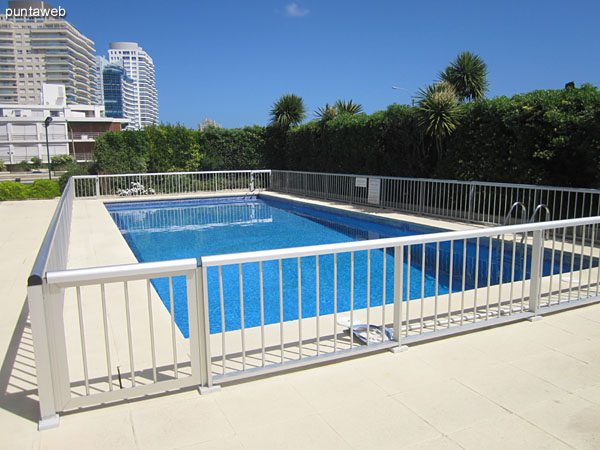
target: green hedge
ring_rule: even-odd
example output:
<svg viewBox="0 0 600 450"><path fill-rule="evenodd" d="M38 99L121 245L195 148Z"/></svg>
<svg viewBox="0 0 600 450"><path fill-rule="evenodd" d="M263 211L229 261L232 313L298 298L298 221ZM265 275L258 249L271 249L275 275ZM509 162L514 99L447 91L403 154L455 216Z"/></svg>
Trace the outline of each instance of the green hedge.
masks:
<svg viewBox="0 0 600 450"><path fill-rule="evenodd" d="M53 198L60 195L60 191L58 181L52 180L37 180L32 184L25 184L13 181L8 181L0 182L0 200L30 199Z"/></svg>
<svg viewBox="0 0 600 450"><path fill-rule="evenodd" d="M418 124L418 108L396 104L370 115L363 114L355 115L342 114L324 123L314 121L286 130L273 126L236 129L209 128L202 131L192 130L180 125L163 125L148 127L143 130L103 134L96 142L96 157L95 170L100 173L151 172L252 169L264 168L326 172L376 174L393 176L441 178L590 187L600 187L600 94L595 86L584 85L580 88L537 91L509 98L503 97L473 101L466 104L464 115L458 128L444 143L445 153L439 157L430 139Z"/></svg>
<svg viewBox="0 0 600 450"><path fill-rule="evenodd" d="M137 131L110 132L102 135L96 140L95 155L95 171L100 174L109 173L129 173L216 170L256 169L264 167L265 128L257 126L234 129L208 128L204 132L189 129L180 125L159 125L147 127L143 130Z"/></svg>
<svg viewBox="0 0 600 450"><path fill-rule="evenodd" d="M449 141L447 147L448 153L438 166L436 176L469 180L483 180L579 187L600 187L600 92L592 85L585 85L578 89L536 91L510 98L504 97L478 101L467 105L467 113L462 124Z"/></svg>

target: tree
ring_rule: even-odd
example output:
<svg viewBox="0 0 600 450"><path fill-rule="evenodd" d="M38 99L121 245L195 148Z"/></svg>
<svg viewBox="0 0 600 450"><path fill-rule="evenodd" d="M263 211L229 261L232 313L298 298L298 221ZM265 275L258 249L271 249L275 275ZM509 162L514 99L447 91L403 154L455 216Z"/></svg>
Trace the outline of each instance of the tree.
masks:
<svg viewBox="0 0 600 450"><path fill-rule="evenodd" d="M354 103L351 100L347 102L344 100L337 100L334 106L340 114L345 114L343 113L354 115L361 113L363 110L362 105Z"/></svg>
<svg viewBox="0 0 600 450"><path fill-rule="evenodd" d="M316 116L316 120L320 122L320 123L324 123L332 119L337 116L338 110L335 105L332 106L327 103L323 108L320 107L312 113Z"/></svg>
<svg viewBox="0 0 600 450"><path fill-rule="evenodd" d="M459 124L463 109L461 104L459 103L455 89L452 85L446 82L440 82L419 90L417 95L418 101L419 124L425 129L425 133L434 139L438 156L441 160L443 153L443 139L452 134Z"/></svg>
<svg viewBox="0 0 600 450"><path fill-rule="evenodd" d="M354 115L358 114L362 112L362 105L355 103L354 104L352 100L348 101L342 100L337 100L333 106L331 106L327 103L324 108L318 108L314 113L316 120L323 124L336 117L340 114L347 114Z"/></svg>
<svg viewBox="0 0 600 450"><path fill-rule="evenodd" d="M295 126L301 123L306 117L306 110L302 98L293 94L285 94L274 103L270 112L272 125L274 125L286 129L291 126Z"/></svg>
<svg viewBox="0 0 600 450"><path fill-rule="evenodd" d="M440 81L444 81L452 85L456 91L458 97L461 102L482 98L489 87L489 83L487 79L488 72L486 64L478 55L465 51L457 56L444 71L440 73Z"/></svg>

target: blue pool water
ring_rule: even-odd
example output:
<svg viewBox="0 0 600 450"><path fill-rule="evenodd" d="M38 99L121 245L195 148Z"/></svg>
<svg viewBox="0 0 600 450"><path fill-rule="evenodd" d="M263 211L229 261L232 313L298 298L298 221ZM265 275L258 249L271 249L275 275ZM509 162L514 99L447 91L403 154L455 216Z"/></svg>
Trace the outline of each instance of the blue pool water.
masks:
<svg viewBox="0 0 600 450"><path fill-rule="evenodd" d="M230 197L217 199L111 203L105 205L139 261L146 262L231 253L403 236L444 231L440 229L346 212L264 197ZM449 243L439 244L439 283L435 283L436 244L426 245L424 282L422 285L422 246L411 246L411 266L405 253L404 280L410 275L410 299L442 294L462 290L463 242L455 242L452 257ZM298 259L282 260L283 299L283 317L285 321L316 316L316 257L301 258L301 312L298 300ZM385 284L384 278L384 251L376 250L370 251L370 306L381 306L384 286L386 303L393 303L393 248L385 252ZM225 329L230 331L241 328L241 310L238 265L222 268ZM259 263L243 264L244 327L261 325ZM280 318L278 261L263 262L264 324L277 323ZM334 312L334 287L333 255L319 256L319 314L324 315ZM499 282L500 241L492 240L491 265L489 255L490 239L481 239L477 285L486 287L488 268L492 285ZM337 312L350 311L352 298L351 275L352 261L349 253L337 255ZM367 304L368 251L354 252L354 308L365 308ZM220 332L222 328L218 268L207 268L211 334ZM187 338L188 332L186 287L184 277L175 277L173 284L176 323ZM472 289L475 285L476 248L474 240L466 245L465 289ZM529 275L530 263L522 271L524 246L517 245L514 281ZM163 302L169 309L169 284L167 279L154 279L153 283ZM503 281L511 281L512 245L505 245ZM559 266L550 267L551 255L545 255L544 273L558 272ZM563 265L570 268L570 258L564 258ZM452 261L453 281L449 277L449 268Z"/></svg>

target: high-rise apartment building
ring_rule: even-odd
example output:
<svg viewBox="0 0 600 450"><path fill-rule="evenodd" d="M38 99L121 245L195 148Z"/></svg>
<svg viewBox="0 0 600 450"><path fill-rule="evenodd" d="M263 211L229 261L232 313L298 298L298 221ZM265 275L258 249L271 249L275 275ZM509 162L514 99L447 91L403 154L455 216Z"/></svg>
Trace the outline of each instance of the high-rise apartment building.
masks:
<svg viewBox="0 0 600 450"><path fill-rule="evenodd" d="M121 118L135 117L137 113L137 105L135 91L135 83L132 79L128 77L126 72L122 65L117 63L113 64L108 63L102 68L103 90L102 96L105 108L105 113L106 117Z"/></svg>
<svg viewBox="0 0 600 450"><path fill-rule="evenodd" d="M63 84L66 88L66 99L69 104L93 104L98 102L94 89L95 70L94 43L58 14L58 11L65 12L62 8L56 9L48 3L40 1L9 1L6 14L0 15L0 103L41 104L42 83Z"/></svg>
<svg viewBox="0 0 600 450"><path fill-rule="evenodd" d="M129 115L124 110L124 118L129 119L130 124L127 128L139 129L152 124L158 124L158 108L157 93L155 82L154 64L152 59L137 43L129 42L112 42L109 46L108 54L109 58L109 63L120 65L125 71L127 77L133 81L132 85L133 89L133 97L135 105L133 115Z"/></svg>

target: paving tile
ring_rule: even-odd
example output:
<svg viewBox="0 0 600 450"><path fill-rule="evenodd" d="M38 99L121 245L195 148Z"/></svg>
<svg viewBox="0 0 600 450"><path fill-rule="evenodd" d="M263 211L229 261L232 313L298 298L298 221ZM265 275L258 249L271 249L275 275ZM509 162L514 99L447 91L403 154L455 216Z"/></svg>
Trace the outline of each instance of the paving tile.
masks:
<svg viewBox="0 0 600 450"><path fill-rule="evenodd" d="M438 450L456 450L462 448L455 442L446 436L424 441L411 445L402 448L406 450L429 450L433 449Z"/></svg>
<svg viewBox="0 0 600 450"><path fill-rule="evenodd" d="M219 392L212 395L223 414L236 432L247 431L266 424L272 424L275 428L279 422L292 419L299 419L315 412L296 389L279 377L275 377L270 379L258 380L234 386L225 387Z"/></svg>
<svg viewBox="0 0 600 450"><path fill-rule="evenodd" d="M550 399L560 399L570 395L567 391L529 373L507 364L501 367L487 368L465 373L460 377L460 382L485 397L511 411L519 411Z"/></svg>
<svg viewBox="0 0 600 450"><path fill-rule="evenodd" d="M559 329L575 335L580 335L585 338L600 337L600 324L594 320L590 320L586 317L573 314L563 314L560 313L544 317L543 321Z"/></svg>
<svg viewBox="0 0 600 450"><path fill-rule="evenodd" d="M504 414L491 420L482 421L473 426L452 433L448 436L463 448L468 449L479 450L484 446L486 450L505 449L526 449L530 450L539 449L570 449L571 447L558 439L519 417L511 414Z"/></svg>
<svg viewBox="0 0 600 450"><path fill-rule="evenodd" d="M418 352L409 349L409 351L396 354L389 352L384 353L380 355L375 355L365 358L365 363L357 368L365 377L380 387L388 394L395 394L409 389L419 384L431 383L436 381L440 381L444 378L444 374L424 361L418 356Z"/></svg>
<svg viewBox="0 0 600 450"><path fill-rule="evenodd" d="M586 363L557 351L549 350L534 356L516 360L510 363L514 366L536 376L570 392L590 386L594 385L598 382L600 374L600 365L594 364Z"/></svg>
<svg viewBox="0 0 600 450"><path fill-rule="evenodd" d="M319 413L335 431L356 448L371 448L386 449L399 448L425 440L442 437L438 431L392 397L386 397L366 402L358 407L340 407Z"/></svg>
<svg viewBox="0 0 600 450"><path fill-rule="evenodd" d="M228 436L222 439L213 440L195 444L188 446L178 447L178 450L245 450L242 443L237 435L231 435L233 436Z"/></svg>
<svg viewBox="0 0 600 450"><path fill-rule="evenodd" d="M342 406L359 408L372 400L386 396L386 391L379 386L361 371L352 368L362 364L366 367L373 367L366 357L353 361L340 363L286 375L286 380L295 388L311 407L318 411L324 411Z"/></svg>
<svg viewBox="0 0 600 450"><path fill-rule="evenodd" d="M60 427L41 432L41 450L55 450L106 449L130 449L136 447L131 418L127 407L112 406L110 410L101 410L82 412L60 418Z"/></svg>
<svg viewBox="0 0 600 450"><path fill-rule="evenodd" d="M289 420L279 423L275 426L260 427L240 433L239 438L245 450L263 450L267 449L288 450L299 450L312 449L316 450L347 449L351 448L342 436L341 436L327 424L325 420L318 415L311 415L299 419Z"/></svg>
<svg viewBox="0 0 600 450"><path fill-rule="evenodd" d="M532 325L524 337L528 341L534 342L545 346L549 348L553 348L558 346L570 344L576 344L587 340L589 338L580 333L576 333L559 328L550 322L547 323L544 318L543 319L532 324Z"/></svg>
<svg viewBox="0 0 600 450"><path fill-rule="evenodd" d="M146 409L132 409L131 414L135 436L140 449L155 449L176 448L204 442L224 439L233 434L233 430L225 416L217 405L214 400L207 397L200 397L200 399L180 401L169 404L163 404L158 408L154 408L150 403Z"/></svg>
<svg viewBox="0 0 600 450"><path fill-rule="evenodd" d="M457 382L452 380L445 380L440 382L419 386L411 390L397 394L393 397L398 400L442 433L448 434L472 424L504 413L504 409L477 393Z"/></svg>
<svg viewBox="0 0 600 450"><path fill-rule="evenodd" d="M594 403L600 405L600 381L596 385L589 387L577 390L574 393L581 398Z"/></svg>
<svg viewBox="0 0 600 450"><path fill-rule="evenodd" d="M508 362L525 357L534 355L549 349L545 345L528 339L528 331L536 324L526 321L508 325L511 327L511 339L506 339L506 332L504 327L480 331L469 336L473 338L468 341L468 345L480 351L485 353L487 357L502 363Z"/></svg>
<svg viewBox="0 0 600 450"><path fill-rule="evenodd" d="M594 364L600 364L600 346L598 343L599 339L594 340L589 340L572 344L558 346L554 348L556 351L572 357L585 363ZM600 324L597 325L600 329Z"/></svg>
<svg viewBox="0 0 600 450"><path fill-rule="evenodd" d="M572 395L560 401L549 401L538 405L534 408L518 414L539 428L578 449L600 449L600 405L589 402L575 395Z"/></svg>
<svg viewBox="0 0 600 450"><path fill-rule="evenodd" d="M485 366L492 367L500 365L501 361L497 360L488 352L476 348L469 344L481 334L485 334L485 330L466 336L459 336L455 338L428 343L412 347L410 350L416 352L419 357L438 371L448 377L479 369Z"/></svg>

